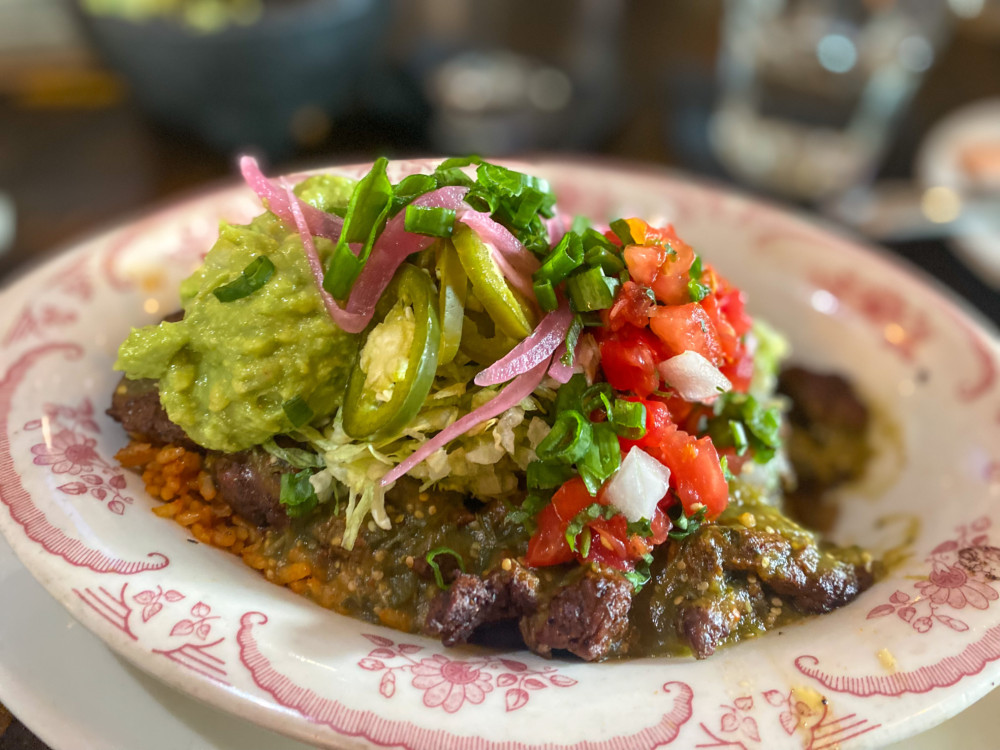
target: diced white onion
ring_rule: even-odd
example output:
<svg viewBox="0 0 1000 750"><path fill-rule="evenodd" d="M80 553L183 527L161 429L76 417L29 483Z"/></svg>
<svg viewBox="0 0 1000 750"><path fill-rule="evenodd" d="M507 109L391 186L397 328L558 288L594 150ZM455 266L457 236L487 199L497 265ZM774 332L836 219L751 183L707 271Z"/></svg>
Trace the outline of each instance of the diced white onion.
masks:
<svg viewBox="0 0 1000 750"><path fill-rule="evenodd" d="M604 489L606 499L622 513L630 523L644 518L651 521L658 503L666 494L669 488L670 469L638 447L633 447L626 456L617 472Z"/></svg>
<svg viewBox="0 0 1000 750"><path fill-rule="evenodd" d="M688 350L658 364L658 371L670 387L682 398L687 401L711 401L721 393L731 390L733 385L715 366L704 357L696 352Z"/></svg>

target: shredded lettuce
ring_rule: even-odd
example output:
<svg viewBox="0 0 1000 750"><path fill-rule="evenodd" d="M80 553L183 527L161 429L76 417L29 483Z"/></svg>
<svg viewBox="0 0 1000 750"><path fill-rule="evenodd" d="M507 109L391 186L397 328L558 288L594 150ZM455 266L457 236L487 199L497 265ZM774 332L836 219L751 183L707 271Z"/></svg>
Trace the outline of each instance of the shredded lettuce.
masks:
<svg viewBox="0 0 1000 750"><path fill-rule="evenodd" d="M385 507L385 494L392 486L380 487L380 480L394 466L416 450L431 437L473 409L494 397L497 389L476 387L472 382L479 367L459 357L456 361L439 369L434 386L423 407L401 435L382 442L357 441L345 433L339 412L323 431L310 427L299 428L294 437L308 443L325 467L313 474L310 480L321 502L329 498L330 487L341 486L347 491L346 526L342 546L351 550L367 516L385 530L391 526ZM486 422L453 441L413 469L409 474L421 482L421 489L453 490L486 501L510 496L518 490L518 477L535 458L535 449L550 428L543 417L554 400L555 390L543 388L500 416Z"/></svg>

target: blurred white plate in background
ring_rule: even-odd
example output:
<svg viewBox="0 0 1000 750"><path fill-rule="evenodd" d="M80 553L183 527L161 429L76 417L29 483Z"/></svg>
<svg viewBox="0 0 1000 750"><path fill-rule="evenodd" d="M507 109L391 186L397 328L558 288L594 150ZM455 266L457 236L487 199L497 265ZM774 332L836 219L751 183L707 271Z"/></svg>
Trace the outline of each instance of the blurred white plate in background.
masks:
<svg viewBox="0 0 1000 750"><path fill-rule="evenodd" d="M940 121L931 131L923 142L916 159L916 177L924 187L941 186L955 189L959 194L983 190L1000 191L1000 99L987 99L959 108ZM957 254L987 283L1000 290L1000 232L985 230L954 238L949 241Z"/></svg>

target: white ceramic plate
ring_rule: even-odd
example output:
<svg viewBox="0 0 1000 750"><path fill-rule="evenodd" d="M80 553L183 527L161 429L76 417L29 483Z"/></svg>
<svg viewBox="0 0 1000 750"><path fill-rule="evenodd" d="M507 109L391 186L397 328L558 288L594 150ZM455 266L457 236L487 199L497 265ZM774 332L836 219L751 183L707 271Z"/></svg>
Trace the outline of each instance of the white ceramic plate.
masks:
<svg viewBox="0 0 1000 750"><path fill-rule="evenodd" d="M430 641L342 618L266 582L236 559L188 542L180 527L152 516L138 479L117 469L111 456L125 439L102 411L116 380L109 367L127 327L152 321L176 305L176 285L208 246L218 217L244 221L258 208L248 189L235 188L190 201L84 244L3 292L4 328L0 333L0 525L24 565L74 616L133 664L195 697L291 736L329 747L623 747L876 747L930 728L986 693L1000 676L1000 569L1000 380L997 350L990 336L955 304L901 268L803 221L752 201L657 173L551 161L534 169L552 180L566 210L604 217L623 213L674 218L683 236L751 295L751 308L788 332L800 361L847 371L894 425L870 487L846 497L835 537L881 550L901 548L907 561L847 608L725 651L708 660L649 660L593 665L470 648L449 651Z"/></svg>
<svg viewBox="0 0 1000 750"><path fill-rule="evenodd" d="M926 187L939 186L951 187L960 193L975 188L973 179L961 165L962 150L978 143L1000 143L1000 99L989 99L962 107L950 114L934 127L921 145L915 161L918 180ZM1000 291L1000 236L992 225L984 225L983 230L951 239L950 244L963 260L988 284ZM1000 177L991 181L992 189L1000 194Z"/></svg>

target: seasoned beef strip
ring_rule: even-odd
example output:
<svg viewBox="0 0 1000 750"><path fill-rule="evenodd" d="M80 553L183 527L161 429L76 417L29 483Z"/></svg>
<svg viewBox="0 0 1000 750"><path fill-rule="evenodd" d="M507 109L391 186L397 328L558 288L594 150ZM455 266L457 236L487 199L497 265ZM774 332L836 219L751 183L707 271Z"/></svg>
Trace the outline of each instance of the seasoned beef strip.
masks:
<svg viewBox="0 0 1000 750"><path fill-rule="evenodd" d="M619 574L606 569L588 568L576 579L564 585L543 587L535 574L512 560L511 570L496 569L482 577L462 573L453 580L448 590L440 593L431 604L426 623L428 634L440 636L447 647L468 641L478 627L483 624L517 619L523 640L530 650L549 657L553 650L566 650L586 660L599 660L619 649L628 629L628 614L632 597L632 585Z"/></svg>
<svg viewBox="0 0 1000 750"><path fill-rule="evenodd" d="M233 510L236 514L257 525L282 528L288 524L288 517L284 507L280 502L281 474L293 471L291 467L277 460L261 448L255 448L235 454L211 454L210 466L215 484L220 496Z"/></svg>
<svg viewBox="0 0 1000 750"><path fill-rule="evenodd" d="M157 381L149 379L132 380L123 377L113 393L111 408L107 410L107 414L121 423L127 433L156 444L171 444L194 450L201 450L185 433L182 428L170 421L160 402Z"/></svg>

